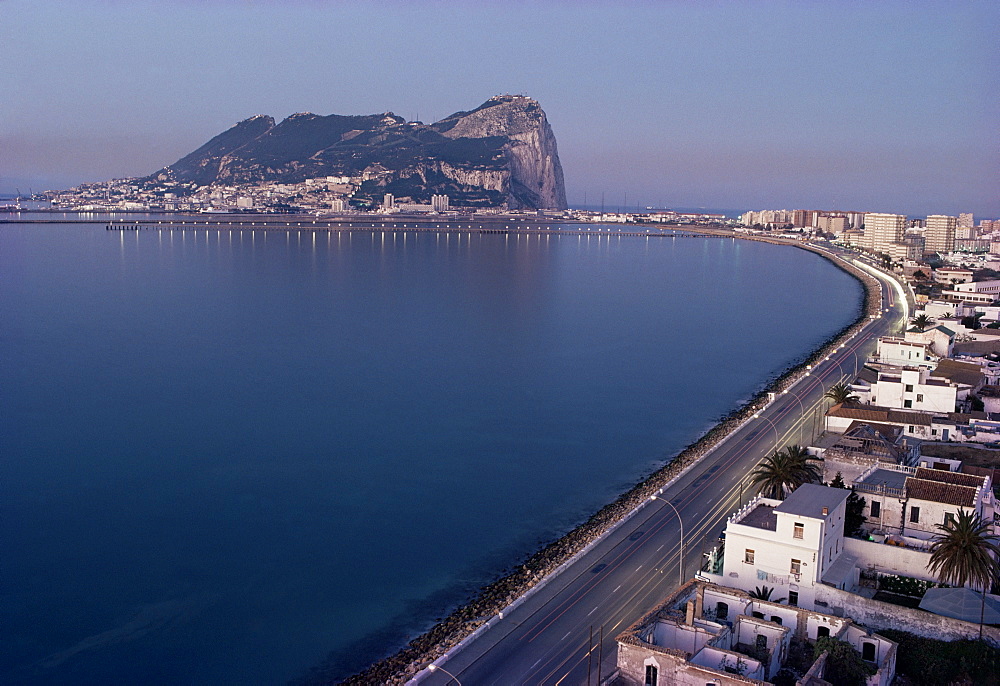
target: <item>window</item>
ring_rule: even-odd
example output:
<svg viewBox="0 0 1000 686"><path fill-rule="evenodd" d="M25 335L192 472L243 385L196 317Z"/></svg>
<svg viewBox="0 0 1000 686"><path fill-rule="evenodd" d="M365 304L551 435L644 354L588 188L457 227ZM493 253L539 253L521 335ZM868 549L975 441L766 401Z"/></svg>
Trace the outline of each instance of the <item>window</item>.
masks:
<svg viewBox="0 0 1000 686"><path fill-rule="evenodd" d="M880 509L881 503L873 500L870 507L870 513L871 517L876 518L880 518Z"/></svg>
<svg viewBox="0 0 1000 686"><path fill-rule="evenodd" d="M910 523L918 523L919 521L920 508L916 506L912 506L910 512Z"/></svg>
<svg viewBox="0 0 1000 686"><path fill-rule="evenodd" d="M645 686L657 686L658 680L658 670L656 665L645 665Z"/></svg>
<svg viewBox="0 0 1000 686"><path fill-rule="evenodd" d="M817 628L817 640L821 638L830 636L830 631L829 627L825 626L821 626Z"/></svg>
<svg viewBox="0 0 1000 686"><path fill-rule="evenodd" d="M797 559L792 559L791 562L790 570L792 574L801 574L801 561Z"/></svg>
<svg viewBox="0 0 1000 686"><path fill-rule="evenodd" d="M950 513L945 513L944 522L945 525L956 522L955 521L955 515L956 514L948 512Z"/></svg>
<svg viewBox="0 0 1000 686"><path fill-rule="evenodd" d="M716 620L728 620L728 604L724 602L717 602L716 607Z"/></svg>
<svg viewBox="0 0 1000 686"><path fill-rule="evenodd" d="M904 408L912 408L913 404L913 400L904 400Z"/></svg>
<svg viewBox="0 0 1000 686"><path fill-rule="evenodd" d="M745 564L754 564L754 557L755 559L754 550L749 549L745 549Z"/></svg>
<svg viewBox="0 0 1000 686"><path fill-rule="evenodd" d="M797 591L789 591L788 602L790 606L798 606L798 597L799 595Z"/></svg>
<svg viewBox="0 0 1000 686"><path fill-rule="evenodd" d="M909 433L913 433L914 431L914 426L910 425L909 427L908 425L908 431Z"/></svg>
<svg viewBox="0 0 1000 686"><path fill-rule="evenodd" d="M905 387L905 392L913 392L914 388L912 384L906 384Z"/></svg>
<svg viewBox="0 0 1000 686"><path fill-rule="evenodd" d="M919 402L923 402L924 398L923 394L917 394L916 397L916 401Z"/></svg>
<svg viewBox="0 0 1000 686"><path fill-rule="evenodd" d="M804 539L804 524L795 522L793 530L793 538L798 539Z"/></svg>
<svg viewBox="0 0 1000 686"><path fill-rule="evenodd" d="M751 615L755 618L764 619L764 615L762 612L758 611L753 611Z"/></svg>
<svg viewBox="0 0 1000 686"><path fill-rule="evenodd" d="M756 647L759 651L763 651L767 649L767 636L762 634L757 634L755 641Z"/></svg>
<svg viewBox="0 0 1000 686"><path fill-rule="evenodd" d="M868 642L864 642L862 645L862 659L869 662L874 662L876 658L876 644Z"/></svg>
<svg viewBox="0 0 1000 686"><path fill-rule="evenodd" d="M770 621L779 625L782 625L783 622L781 617L777 616L771 616Z"/></svg>

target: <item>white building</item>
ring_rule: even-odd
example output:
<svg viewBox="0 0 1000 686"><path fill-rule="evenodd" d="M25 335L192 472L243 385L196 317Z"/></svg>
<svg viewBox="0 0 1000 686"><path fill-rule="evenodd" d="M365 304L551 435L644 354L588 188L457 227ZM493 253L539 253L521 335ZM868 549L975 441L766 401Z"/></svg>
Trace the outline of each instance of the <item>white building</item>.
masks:
<svg viewBox="0 0 1000 686"><path fill-rule="evenodd" d="M895 675L897 644L856 624L848 618L801 610L774 602L754 599L745 592L710 583L700 582L683 586L664 602L617 637L617 684L628 686L745 686L749 684L768 684L788 658L793 636L812 643L829 636L847 642L866 660L876 666L876 673L866 681L871 686L889 686ZM824 673L824 661L819 657L799 684L820 684Z"/></svg>
<svg viewBox="0 0 1000 686"><path fill-rule="evenodd" d="M746 591L752 591L758 586L766 585L775 588L778 595L787 597L787 604L813 608L815 589L843 549L843 533L847 499L851 491L806 483L794 491L783 501L759 497L731 517L727 523L722 583Z"/></svg>
<svg viewBox="0 0 1000 686"><path fill-rule="evenodd" d="M886 536L898 536L897 546L927 551L933 538L940 532L938 526L957 517L959 510L973 511L991 523L994 519L995 504L990 477L922 467L912 468L898 466L878 465L855 480L853 485L856 491L866 499L866 528ZM927 567L910 569L910 575L917 578L934 579L933 573Z"/></svg>
<svg viewBox="0 0 1000 686"><path fill-rule="evenodd" d="M958 411L957 403L958 387L944 379L934 378L928 368L904 367L879 370L876 382L871 384L862 401L894 409L906 409L945 414Z"/></svg>
<svg viewBox="0 0 1000 686"><path fill-rule="evenodd" d="M930 342L913 341L897 337L880 337L877 343L876 359L879 363L896 366L922 366L930 368L935 366L939 357L934 353Z"/></svg>
<svg viewBox="0 0 1000 686"><path fill-rule="evenodd" d="M990 294L996 296L1000 295L1000 280L989 280L987 281L979 281L956 283L951 290L960 293Z"/></svg>
<svg viewBox="0 0 1000 686"><path fill-rule="evenodd" d="M866 238L870 241L872 250L879 252L887 252L891 244L902 244L907 224L907 219L905 215L877 213L866 213L864 221L864 230Z"/></svg>
<svg viewBox="0 0 1000 686"><path fill-rule="evenodd" d="M955 234L957 223L957 218L952 216L938 215L931 215L926 218L925 241L925 253L939 253L943 254L953 251L955 246Z"/></svg>
<svg viewBox="0 0 1000 686"><path fill-rule="evenodd" d="M449 196L445 194L434 194L431 199L431 203L433 211L438 212L445 212L449 210L450 202Z"/></svg>

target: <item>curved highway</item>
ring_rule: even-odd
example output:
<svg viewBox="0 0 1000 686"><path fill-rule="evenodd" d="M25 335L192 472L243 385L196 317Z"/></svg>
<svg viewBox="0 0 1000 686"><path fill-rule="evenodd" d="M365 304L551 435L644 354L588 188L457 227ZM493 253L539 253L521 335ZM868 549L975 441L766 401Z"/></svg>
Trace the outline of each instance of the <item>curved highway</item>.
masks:
<svg viewBox="0 0 1000 686"><path fill-rule="evenodd" d="M699 569L704 551L717 540L729 515L751 496L746 487L746 476L766 454L789 443L807 444L822 428L822 418L827 405L822 395L833 385L853 377L874 350L877 337L898 333L909 314L906 296L897 283L868 268L881 282L883 313L830 356L817 363L804 377L669 486L660 496L671 504L652 499L512 611L490 621L490 627L463 647L436 662L442 669L424 671L413 681L438 686L455 683L445 670L466 686L528 684L596 684L615 670L616 635L654 607L679 586L679 577L690 578ZM682 518L684 534L683 572L677 568L681 558L679 521L674 507ZM827 250L851 260L852 253Z"/></svg>

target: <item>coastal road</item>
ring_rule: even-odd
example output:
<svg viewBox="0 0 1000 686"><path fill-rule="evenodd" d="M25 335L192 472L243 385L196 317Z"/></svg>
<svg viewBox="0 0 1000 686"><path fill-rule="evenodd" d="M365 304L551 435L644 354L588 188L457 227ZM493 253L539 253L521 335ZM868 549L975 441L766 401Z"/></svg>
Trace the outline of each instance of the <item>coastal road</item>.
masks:
<svg viewBox="0 0 1000 686"><path fill-rule="evenodd" d="M896 283L881 276L883 315L871 320L862 331L831 355L812 367L805 376L734 433L662 493L661 500L651 500L503 618L493 617L487 631L439 664L442 669L422 672L418 682L438 686L455 682L444 670L456 677L464 686L529 684L562 685L596 684L615 669L616 635L653 608L701 567L703 553L717 541L728 516L751 497L746 481L748 473L767 454L790 443L807 444L822 428L822 416L828 404L821 396L834 384L853 377L874 349L877 337L897 333L909 314L905 295ZM681 558L679 515L683 523L684 550Z"/></svg>

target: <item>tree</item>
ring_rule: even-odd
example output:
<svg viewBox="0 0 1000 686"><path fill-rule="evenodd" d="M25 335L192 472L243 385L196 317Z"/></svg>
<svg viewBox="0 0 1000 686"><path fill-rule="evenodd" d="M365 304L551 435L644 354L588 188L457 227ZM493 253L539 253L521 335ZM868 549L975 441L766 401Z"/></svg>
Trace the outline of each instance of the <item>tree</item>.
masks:
<svg viewBox="0 0 1000 686"><path fill-rule="evenodd" d="M867 678L876 672L876 666L865 662L859 652L849 643L829 636L817 639L814 649L814 659L818 659L824 652L828 653L823 678L830 683L845 686L864 686L867 682Z"/></svg>
<svg viewBox="0 0 1000 686"><path fill-rule="evenodd" d="M996 537L991 533L991 522L986 521L976 512L960 508L957 517L946 519L945 523L937 525L938 531L930 548L931 554L928 567L942 583L958 586L969 585L974 588L982 588L984 613L985 595L1000 576L1000 564L997 560L1000 552ZM980 627L980 638L982 638L982 613Z"/></svg>
<svg viewBox="0 0 1000 686"><path fill-rule="evenodd" d="M847 402L855 402L859 399L857 395L853 394L849 386L844 383L838 383L830 388L823 397L830 400L835 404L839 404Z"/></svg>
<svg viewBox="0 0 1000 686"><path fill-rule="evenodd" d="M917 270L913 275L913 278L917 280L925 280L928 278L926 274L921 270Z"/></svg>
<svg viewBox="0 0 1000 686"><path fill-rule="evenodd" d="M921 332L925 331L928 326L933 322L932 318L925 314L921 314L916 316L911 319L911 323Z"/></svg>
<svg viewBox="0 0 1000 686"><path fill-rule="evenodd" d="M862 532L862 526L866 520L863 513L866 505L866 500L856 494L852 487L846 505L846 509L844 525L844 536L854 536ZM848 488L843 479L841 472L838 471L829 486L835 488L847 489Z"/></svg>
<svg viewBox="0 0 1000 686"><path fill-rule="evenodd" d="M817 483L820 479L820 472L805 448L795 445L789 445L782 451L776 451L764 458L750 474L750 483L756 486L759 493L769 498L782 499L789 493L805 483Z"/></svg>
<svg viewBox="0 0 1000 686"><path fill-rule="evenodd" d="M757 587L756 586L754 591L749 592L749 596L754 599L766 601L771 601L771 598L774 588L764 585ZM772 602L781 603L788 599L783 597Z"/></svg>

